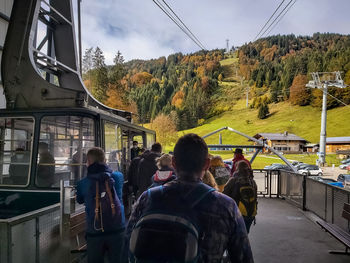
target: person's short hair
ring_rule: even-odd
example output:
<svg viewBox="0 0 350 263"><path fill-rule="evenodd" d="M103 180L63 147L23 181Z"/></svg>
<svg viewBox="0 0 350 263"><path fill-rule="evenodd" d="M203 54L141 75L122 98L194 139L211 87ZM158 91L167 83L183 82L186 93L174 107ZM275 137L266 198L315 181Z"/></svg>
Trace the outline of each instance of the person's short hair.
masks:
<svg viewBox="0 0 350 263"><path fill-rule="evenodd" d="M234 152L234 153L239 154L243 154L243 150L240 148L236 148Z"/></svg>
<svg viewBox="0 0 350 263"><path fill-rule="evenodd" d="M163 154L162 156L156 159L157 161L157 167L160 169L167 166L167 167L171 167L172 163L172 156L169 154Z"/></svg>
<svg viewBox="0 0 350 263"><path fill-rule="evenodd" d="M91 163L96 163L94 162L103 163L105 162L105 154L103 149L98 147L94 147L90 149L89 149L87 153L87 157Z"/></svg>
<svg viewBox="0 0 350 263"><path fill-rule="evenodd" d="M237 170L246 170L250 169L248 165L245 161L241 160L243 161L240 161L236 164L237 168Z"/></svg>
<svg viewBox="0 0 350 263"><path fill-rule="evenodd" d="M133 141L133 145L139 144L138 143L138 141Z"/></svg>
<svg viewBox="0 0 350 263"><path fill-rule="evenodd" d="M156 152L161 153L162 151L162 147L160 143L157 142L153 144L151 148L152 153L153 152Z"/></svg>
<svg viewBox="0 0 350 263"><path fill-rule="evenodd" d="M183 136L178 140L175 146L174 151L174 158L176 165L176 169L178 173L184 172L188 174L193 173L197 173L202 171L205 165L206 161L208 157L208 149L207 145L203 139L199 136L195 134L191 133Z"/></svg>

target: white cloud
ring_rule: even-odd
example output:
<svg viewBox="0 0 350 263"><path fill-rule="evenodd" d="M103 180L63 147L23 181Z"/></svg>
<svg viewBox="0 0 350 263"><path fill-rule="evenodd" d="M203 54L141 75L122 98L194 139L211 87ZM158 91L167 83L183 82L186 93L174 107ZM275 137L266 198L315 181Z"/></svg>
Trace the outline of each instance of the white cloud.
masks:
<svg viewBox="0 0 350 263"><path fill-rule="evenodd" d="M145 59L168 55L175 52L181 52L186 53L200 50L151 0L83 0L82 5L82 34L84 48L100 46L104 52L108 63L112 63L113 56L119 49L127 60L138 58ZM208 49L225 47L225 39L230 39L230 44L241 45L252 40L273 12L280 2L276 0L251 0L247 1L233 0L166 0L167 2ZM346 12L350 7L350 0L338 0L336 5L332 0L309 0L307 1L297 1L290 11L271 33L276 34L294 33L296 35L311 35L315 32L337 32L349 34L349 26L350 19Z"/></svg>

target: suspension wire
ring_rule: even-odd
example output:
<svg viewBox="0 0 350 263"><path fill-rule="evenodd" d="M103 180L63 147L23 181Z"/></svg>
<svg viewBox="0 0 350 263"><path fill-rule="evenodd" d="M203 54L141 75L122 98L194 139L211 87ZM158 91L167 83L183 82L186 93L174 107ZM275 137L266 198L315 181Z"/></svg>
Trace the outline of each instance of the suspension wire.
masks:
<svg viewBox="0 0 350 263"><path fill-rule="evenodd" d="M346 103L336 97L332 95L322 87L321 86L321 90L334 99L345 106L350 106L350 105L346 104Z"/></svg>
<svg viewBox="0 0 350 263"><path fill-rule="evenodd" d="M152 0L171 20L189 37L200 49L204 50L204 48L187 32L185 28L182 27L179 23L169 12L159 1L160 0Z"/></svg>
<svg viewBox="0 0 350 263"><path fill-rule="evenodd" d="M285 12L280 18L269 31L266 35L269 35L270 33L283 18L288 12L291 8L297 1L298 0L294 0L294 1Z"/></svg>
<svg viewBox="0 0 350 263"><path fill-rule="evenodd" d="M199 44L200 42L201 47L206 50L205 46L201 43L201 42L192 32L186 25L173 10L166 2L165 0L162 0L163 2L168 8L175 16L180 22L188 31L198 42Z"/></svg>
<svg viewBox="0 0 350 263"><path fill-rule="evenodd" d="M262 34L261 36L263 36L271 27L275 22L287 8L294 0L290 0L280 13L278 15L265 30Z"/></svg>
<svg viewBox="0 0 350 263"><path fill-rule="evenodd" d="M322 86L317 89L320 89L328 95L337 101L345 106L350 106L350 105L345 103L345 102L334 96L327 91L326 91ZM308 87L304 87L307 89L313 89L315 88ZM300 87L304 85L298 85Z"/></svg>
<svg viewBox="0 0 350 263"><path fill-rule="evenodd" d="M275 10L268 20L261 29L254 39L254 41L257 39L260 34L264 29L266 26L270 21L275 14L281 6L285 1L286 0L282 0L282 1Z"/></svg>

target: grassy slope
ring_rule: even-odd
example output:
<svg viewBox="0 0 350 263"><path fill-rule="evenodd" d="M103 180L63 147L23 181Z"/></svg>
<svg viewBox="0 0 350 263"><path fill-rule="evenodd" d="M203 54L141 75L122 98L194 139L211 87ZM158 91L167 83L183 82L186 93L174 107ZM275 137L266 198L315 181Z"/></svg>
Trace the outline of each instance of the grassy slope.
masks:
<svg viewBox="0 0 350 263"><path fill-rule="evenodd" d="M204 125L188 130L179 132L184 133L193 132L200 135L204 135L217 129L227 126L252 136L257 133L264 132L281 133L285 131L292 133L304 138L309 141L315 143L319 141L321 114L321 110L308 106L301 107L291 105L287 102L283 102L269 105L271 116L263 120L257 119L257 110L246 108L244 100L240 100L233 107L232 111L225 112L206 121ZM327 126L327 137L344 136L350 136L350 107L340 107L328 111ZM222 131L223 144L247 144L247 139L228 131ZM218 143L218 135L214 135L206 139L207 143L213 144Z"/></svg>
<svg viewBox="0 0 350 263"><path fill-rule="evenodd" d="M283 102L269 105L271 115L267 119L261 120L257 118L257 109L246 108L245 99L238 99L238 94L243 97L244 88L240 86L240 78L236 74L234 69L238 62L237 58L229 58L220 62L224 69L225 79L219 83L222 97L216 100L216 107L227 111L206 121L204 125L188 130L179 132L179 135L191 132L196 133L202 136L220 128L227 126L252 136L257 133L264 132L281 133L285 131L298 135L313 143L317 143L319 139L321 115L321 110L310 106L293 106L288 102ZM327 137L344 136L350 136L350 107L340 107L328 111L327 126ZM245 144L249 143L246 138L228 131L222 131L223 144ZM309 156L305 155L288 155L287 158L295 160L302 160L309 163L314 163L317 157L314 155ZM262 156L257 158L255 168L262 168L266 163L279 162L279 160ZM206 139L207 144L217 144L219 140L219 135L217 134ZM330 155L328 163L338 163L334 156ZM225 159L230 158L231 154L222 154Z"/></svg>

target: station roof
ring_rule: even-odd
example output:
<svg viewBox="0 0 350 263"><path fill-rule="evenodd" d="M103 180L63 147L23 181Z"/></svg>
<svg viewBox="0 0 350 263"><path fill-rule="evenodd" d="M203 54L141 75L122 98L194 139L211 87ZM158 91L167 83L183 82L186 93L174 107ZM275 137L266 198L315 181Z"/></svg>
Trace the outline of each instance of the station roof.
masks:
<svg viewBox="0 0 350 263"><path fill-rule="evenodd" d="M348 137L327 137L326 139L326 143L328 144L337 143L337 144L341 143L345 143L349 144L350 142L350 136L346 136Z"/></svg>
<svg viewBox="0 0 350 263"><path fill-rule="evenodd" d="M257 139L264 138L270 140L282 140L295 141L299 141L308 142L307 140L294 134L293 134L286 132L284 133L257 133L256 135L252 136Z"/></svg>

